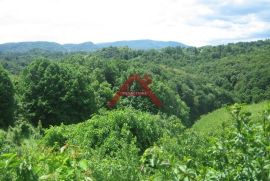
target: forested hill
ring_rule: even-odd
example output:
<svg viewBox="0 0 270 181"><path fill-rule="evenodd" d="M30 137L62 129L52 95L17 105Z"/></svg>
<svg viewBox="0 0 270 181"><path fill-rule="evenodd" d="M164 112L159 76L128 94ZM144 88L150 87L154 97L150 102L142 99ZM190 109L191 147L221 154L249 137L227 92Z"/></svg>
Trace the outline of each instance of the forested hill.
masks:
<svg viewBox="0 0 270 181"><path fill-rule="evenodd" d="M28 42L8 43L0 44L0 52L15 52L19 53L21 52L25 52L37 49L45 51L56 52L87 52L94 51L98 49L114 46L112 47L126 47L124 46L134 49L158 49L168 47L185 47L187 46L183 44L178 42L168 41L169 42L164 41L144 40L131 40L129 41L120 41L103 43L99 43L95 44L91 42L86 42L78 44L61 44L53 42L40 41L32 42Z"/></svg>
<svg viewBox="0 0 270 181"><path fill-rule="evenodd" d="M159 49L169 47L188 47L188 46L182 43L177 42L173 41L163 41L145 40L133 40L129 41L120 41L104 43L100 43L96 44L98 48L104 48L112 46L113 47L128 47L134 49Z"/></svg>
<svg viewBox="0 0 270 181"><path fill-rule="evenodd" d="M31 51L24 53L4 53L0 54L0 61L4 68L22 79L18 84L18 88L21 92L25 87L20 83L27 82L27 87L31 90L24 90L32 92L31 85L35 87L39 85L40 80L42 83L40 89L44 89L43 85L49 90L58 92L58 88L51 87L44 84L42 76L34 81L28 77L33 73L43 75L47 73L45 78L51 83L50 76L64 76L63 72L68 71L71 77L76 77L88 81L82 83L93 91L93 100L96 101L91 109L92 113L105 106L107 102L119 88L123 82L127 79L130 74L137 73L141 75L148 74L153 78L153 82L150 86L161 100L164 105L161 110L156 108L147 97L139 98L123 98L117 106L123 107L130 106L140 110L149 111L153 113L161 112L179 117L185 125L191 126L199 116L227 104L235 102L244 102L248 103L257 102L270 98L270 40L245 43L240 43L216 46L207 46L198 48L192 47L180 48L182 47L169 47L158 50L135 50L125 47L121 48L113 47L105 48L89 53L68 53L41 51ZM39 112L41 115L34 117L35 121L42 120L46 123L47 117L43 112ZM76 117L74 112L74 119L69 116L69 119L79 121L84 118L82 113L80 114L82 118ZM56 121L60 122L65 120L62 113ZM47 96L41 99L48 103ZM43 96L37 93L32 96ZM26 110L28 111L34 106L31 106ZM66 111L64 110L53 111L58 114L57 111ZM70 80L65 78L64 82ZM57 99L52 99L52 101L57 101ZM55 69L60 72L54 72ZM29 114L33 115L30 110ZM56 81L54 85L58 85Z"/></svg>
<svg viewBox="0 0 270 181"><path fill-rule="evenodd" d="M168 47L160 49L138 50L125 47L112 47L102 48L92 52L63 52L60 46L57 52L38 49L23 52L5 51L0 54L0 180L25 180L29 181L46 180L113 180L117 181L136 180L255 180L265 181L270 179L270 109L260 103L248 108L257 110L248 111L242 104L252 104L270 99L270 40L239 43L217 46L193 47ZM114 107L108 107L107 102L111 100L120 87L133 74L139 75L161 102L162 106L158 107L147 97L121 97ZM141 91L141 85L135 82L129 87L129 91ZM67 47L74 48L72 44Z"/></svg>

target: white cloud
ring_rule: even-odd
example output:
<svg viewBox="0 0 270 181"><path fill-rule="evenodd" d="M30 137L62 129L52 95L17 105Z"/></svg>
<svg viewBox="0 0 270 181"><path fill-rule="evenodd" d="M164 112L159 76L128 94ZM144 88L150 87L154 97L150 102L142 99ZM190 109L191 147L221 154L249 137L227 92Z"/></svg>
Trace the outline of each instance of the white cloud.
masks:
<svg viewBox="0 0 270 181"><path fill-rule="evenodd" d="M139 39L145 39L168 40L179 41L190 45L199 46L214 42L218 43L224 40L242 40L257 32L269 29L269 23L258 18L255 14L246 16L237 16L237 18L226 17L227 19L220 19L217 15L216 5L221 6L231 4L238 6L244 6L245 2L242 0L225 0L212 4L197 0L184 1L176 0L77 0L0 0L0 42L27 41L34 41L39 40L54 41L62 43L68 43L72 42L76 43L88 41L99 42L104 42L120 40Z"/></svg>

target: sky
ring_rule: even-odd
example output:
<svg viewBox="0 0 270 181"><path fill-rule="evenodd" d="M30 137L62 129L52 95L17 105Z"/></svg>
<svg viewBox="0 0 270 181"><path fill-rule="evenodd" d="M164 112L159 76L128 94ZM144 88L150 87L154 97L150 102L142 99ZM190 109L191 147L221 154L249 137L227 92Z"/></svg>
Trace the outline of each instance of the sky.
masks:
<svg viewBox="0 0 270 181"><path fill-rule="evenodd" d="M231 42L247 41L251 41L270 38L270 0L0 0L0 43L28 41L51 41L61 43L78 43L91 41L95 43L125 40L146 39L169 41L177 41L192 46L198 46L224 44Z"/></svg>

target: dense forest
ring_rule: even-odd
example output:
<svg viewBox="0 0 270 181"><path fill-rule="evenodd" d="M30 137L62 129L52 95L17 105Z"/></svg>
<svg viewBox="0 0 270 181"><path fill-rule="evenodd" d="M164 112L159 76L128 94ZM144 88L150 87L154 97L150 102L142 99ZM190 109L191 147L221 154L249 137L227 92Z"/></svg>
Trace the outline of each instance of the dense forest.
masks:
<svg viewBox="0 0 270 181"><path fill-rule="evenodd" d="M113 47L101 48L91 52L68 52L34 49L24 52L0 52L0 180L21 180L25 181L40 180L187 180L270 180L270 40L251 42L243 42L218 46L190 47L169 47L158 49L137 50L126 47ZM122 96L114 108L106 106L126 80L134 74L151 76L152 82L148 85L162 103L160 109L146 96ZM219 131L211 124L202 129L204 122L209 120L220 124ZM137 81L129 87L129 91L140 91L141 87ZM267 104L259 107L255 116L255 108L245 109L247 105L261 105L261 101ZM222 109L213 116L203 117L211 112Z"/></svg>

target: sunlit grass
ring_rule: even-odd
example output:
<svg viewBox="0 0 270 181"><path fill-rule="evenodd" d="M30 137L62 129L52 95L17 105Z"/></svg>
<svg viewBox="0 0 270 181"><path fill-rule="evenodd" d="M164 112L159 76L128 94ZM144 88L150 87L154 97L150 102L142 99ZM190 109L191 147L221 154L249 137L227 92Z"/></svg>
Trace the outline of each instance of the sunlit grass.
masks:
<svg viewBox="0 0 270 181"><path fill-rule="evenodd" d="M219 109L205 115L201 116L201 118L196 122L192 128L192 129L200 134L215 134L219 133L222 129L222 124L224 123L228 125L232 124L231 123L231 118L229 113L225 106L224 107ZM252 119L256 118L260 116L263 110L264 110L270 105L270 101L266 101L256 104L245 105L243 111L247 111L252 113L251 117Z"/></svg>

